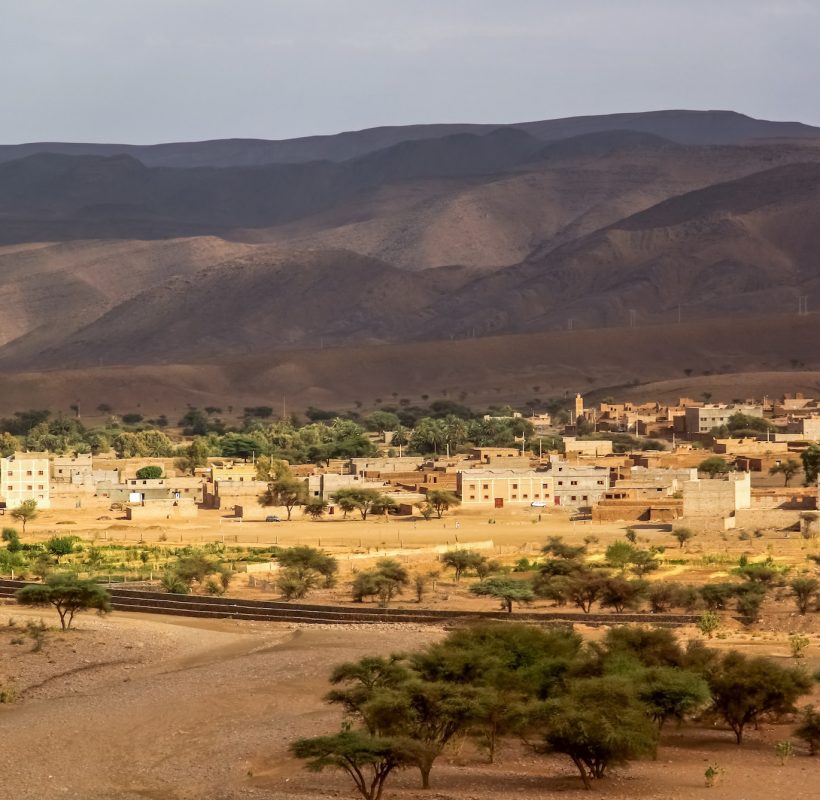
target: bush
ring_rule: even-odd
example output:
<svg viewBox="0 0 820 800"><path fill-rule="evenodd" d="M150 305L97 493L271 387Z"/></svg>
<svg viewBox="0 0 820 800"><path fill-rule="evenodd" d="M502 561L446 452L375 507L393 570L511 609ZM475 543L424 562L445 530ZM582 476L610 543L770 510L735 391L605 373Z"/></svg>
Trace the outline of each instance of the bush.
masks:
<svg viewBox="0 0 820 800"><path fill-rule="evenodd" d="M162 478L163 472L163 468L160 466L146 466L137 470L136 474L136 478L141 480L158 479Z"/></svg>

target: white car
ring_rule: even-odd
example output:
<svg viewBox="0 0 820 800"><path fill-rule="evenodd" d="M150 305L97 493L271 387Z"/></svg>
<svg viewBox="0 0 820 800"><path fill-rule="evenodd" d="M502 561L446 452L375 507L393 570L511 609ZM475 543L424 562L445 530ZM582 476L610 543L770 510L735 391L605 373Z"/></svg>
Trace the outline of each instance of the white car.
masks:
<svg viewBox="0 0 820 800"><path fill-rule="evenodd" d="M538 508L543 508L547 507L547 503L544 501L540 500L536 500L531 503L531 507Z"/></svg>

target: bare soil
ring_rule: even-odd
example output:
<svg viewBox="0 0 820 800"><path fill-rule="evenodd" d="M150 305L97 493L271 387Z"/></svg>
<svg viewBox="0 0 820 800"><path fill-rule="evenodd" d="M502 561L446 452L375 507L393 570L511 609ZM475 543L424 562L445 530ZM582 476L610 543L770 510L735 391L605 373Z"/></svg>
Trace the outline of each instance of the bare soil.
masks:
<svg viewBox="0 0 820 800"><path fill-rule="evenodd" d="M1 680L13 679L18 692L14 704L0 706L2 797L29 799L179 800L261 798L272 800L354 797L346 776L336 773L310 774L286 752L288 743L298 737L337 730L340 713L322 702L331 666L370 653L386 653L422 646L445 635L443 630L410 626L323 628L229 621L198 621L115 613L103 619L89 614L78 619L76 631L49 633L43 651L31 653L29 644L10 643L25 620L49 616L6 605L1 618L14 617L17 627L0 629ZM457 742L434 767L432 790L421 792L415 771L403 771L391 779L386 796L405 799L482 800L493 798L605 797L662 800L703 797L705 767L716 764L722 775L708 796L736 800L812 800L817 797L820 761L801 752L783 767L774 756L773 743L791 737L791 725L766 725L738 749L729 730L689 726L666 731L657 759L617 769L587 795L566 759L537 757L515 742L506 743L492 766L470 743ZM715 644L785 658L784 640L731 635ZM810 669L820 667L820 651L815 642L807 660Z"/></svg>

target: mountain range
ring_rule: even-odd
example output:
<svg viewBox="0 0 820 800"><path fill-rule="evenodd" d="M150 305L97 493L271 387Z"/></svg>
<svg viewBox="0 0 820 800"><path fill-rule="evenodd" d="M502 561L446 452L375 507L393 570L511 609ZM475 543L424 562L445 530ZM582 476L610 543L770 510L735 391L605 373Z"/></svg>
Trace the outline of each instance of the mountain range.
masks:
<svg viewBox="0 0 820 800"><path fill-rule="evenodd" d="M181 365L229 364L237 359L292 358L318 348L366 364L384 347L417 343L413 358L463 339L492 340L495 354L521 345L519 335L584 330L609 341L622 328L650 343L667 326L736 326L770 317L779 332L801 302L816 308L820 292L820 127L752 119L732 112L663 111L500 125L437 125L384 128L286 141L234 140L142 146L51 143L0 146L0 370L8 392L15 375L59 373L67 396L78 391L66 375L123 366L154 368L179 369ZM727 336L733 350L722 359L738 371L763 362L757 337ZM628 383L670 377L666 367L647 355L643 368L631 364ZM299 392L282 369L270 379L270 392ZM309 397L335 398L320 374L312 374ZM586 382L598 363L578 352L578 369ZM580 389L568 372L558 390ZM801 369L819 368L804 354ZM404 375L425 367L410 360ZM775 367L768 345L765 369ZM784 370L796 360L783 352ZM717 361L724 343L714 342Z"/></svg>

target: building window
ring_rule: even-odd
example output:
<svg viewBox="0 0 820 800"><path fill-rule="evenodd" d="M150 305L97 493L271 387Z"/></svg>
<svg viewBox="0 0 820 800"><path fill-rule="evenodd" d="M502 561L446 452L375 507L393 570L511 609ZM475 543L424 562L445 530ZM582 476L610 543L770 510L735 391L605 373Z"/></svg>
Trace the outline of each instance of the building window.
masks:
<svg viewBox="0 0 820 800"><path fill-rule="evenodd" d="M577 499L577 497L573 495L571 498L572 501L576 501Z"/></svg>
<svg viewBox="0 0 820 800"><path fill-rule="evenodd" d="M517 490L518 489L518 485L519 484L515 483L511 485L513 490Z"/></svg>
<svg viewBox="0 0 820 800"><path fill-rule="evenodd" d="M482 496L484 500L489 500L489 495L486 494Z"/></svg>
<svg viewBox="0 0 820 800"><path fill-rule="evenodd" d="M38 473L39 476L43 476L44 475L44 471L43 470L39 470Z"/></svg>
<svg viewBox="0 0 820 800"><path fill-rule="evenodd" d="M31 485L27 485L27 491L31 491L33 490L33 486Z"/></svg>
<svg viewBox="0 0 820 800"><path fill-rule="evenodd" d="M475 500L475 495L473 494L472 493L469 497L470 500Z"/></svg>
<svg viewBox="0 0 820 800"><path fill-rule="evenodd" d="M577 486L577 480L573 480L569 483L573 486Z"/></svg>
<svg viewBox="0 0 820 800"><path fill-rule="evenodd" d="M528 494L524 493L523 495L522 493L522 499L526 500L527 498L528 500Z"/></svg>
<svg viewBox="0 0 820 800"><path fill-rule="evenodd" d="M32 470L27 470L26 475L27 476L32 476L33 474Z"/></svg>

